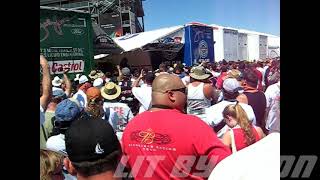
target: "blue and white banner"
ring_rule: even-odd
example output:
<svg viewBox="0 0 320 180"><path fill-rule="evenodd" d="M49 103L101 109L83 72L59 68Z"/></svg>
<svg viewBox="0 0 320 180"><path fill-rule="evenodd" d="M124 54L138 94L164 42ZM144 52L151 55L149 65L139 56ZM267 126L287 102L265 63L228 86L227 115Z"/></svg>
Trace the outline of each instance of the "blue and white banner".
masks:
<svg viewBox="0 0 320 180"><path fill-rule="evenodd" d="M190 25L185 27L185 41L184 58L184 62L187 66L191 66L196 63L199 63L203 61L212 62L214 62L214 46L213 31L211 27L205 26Z"/></svg>

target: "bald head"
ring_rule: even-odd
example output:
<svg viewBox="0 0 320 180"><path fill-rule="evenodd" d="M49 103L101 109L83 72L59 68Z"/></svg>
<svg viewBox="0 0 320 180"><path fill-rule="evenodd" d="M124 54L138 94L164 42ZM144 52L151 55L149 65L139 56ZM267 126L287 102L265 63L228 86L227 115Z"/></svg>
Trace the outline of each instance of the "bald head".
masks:
<svg viewBox="0 0 320 180"><path fill-rule="evenodd" d="M170 74L162 74L158 76L157 76L153 82L152 85L152 105L164 105L172 108L173 109L177 109L183 112L186 101L186 96L181 90L185 89L186 87L178 76Z"/></svg>
<svg viewBox="0 0 320 180"><path fill-rule="evenodd" d="M169 90L178 89L184 88L185 86L179 77L175 75L169 74L162 74L158 76L154 79L154 80L152 84L152 91L155 92L161 92L163 93Z"/></svg>

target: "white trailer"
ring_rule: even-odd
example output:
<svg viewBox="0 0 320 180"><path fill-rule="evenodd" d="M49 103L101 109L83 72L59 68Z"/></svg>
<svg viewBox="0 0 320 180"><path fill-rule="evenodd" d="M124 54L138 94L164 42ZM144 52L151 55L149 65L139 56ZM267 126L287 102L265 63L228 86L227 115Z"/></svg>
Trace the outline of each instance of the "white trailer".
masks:
<svg viewBox="0 0 320 180"><path fill-rule="evenodd" d="M259 35L259 59L265 59L267 58L268 42L268 37L264 35Z"/></svg>
<svg viewBox="0 0 320 180"><path fill-rule="evenodd" d="M218 62L224 59L224 50L223 33L224 33L223 28L222 26L214 25L210 25L213 26L214 45L214 53L215 61Z"/></svg>
<svg viewBox="0 0 320 180"><path fill-rule="evenodd" d="M214 42L215 42L214 47L214 51L215 61L218 62L224 59L228 61L233 60L245 60L252 61L262 59L275 57L280 56L280 37L268 34L242 29L237 29L229 27L225 27L214 24L210 24L213 28Z"/></svg>
<svg viewBox="0 0 320 180"><path fill-rule="evenodd" d="M248 59L249 61L258 60L259 58L259 35L255 34L248 34Z"/></svg>
<svg viewBox="0 0 320 180"><path fill-rule="evenodd" d="M225 27L214 24L210 24L213 30L214 52L214 58L216 63L224 59L227 61L231 61L244 60L251 61L264 59L276 57L280 56L280 37L268 34L242 29L238 29L229 27ZM114 40L119 46L123 48L125 52L132 51L139 49L149 43L157 41L161 38L168 36L173 37L181 37L181 43L185 43L184 36L184 28L186 25L182 26L178 26L160 29L116 38ZM140 57L133 53L128 53L126 57L135 61L139 61L139 63L145 65L149 65L150 58L146 58L146 56ZM116 58L114 58L118 60L125 56L123 54ZM142 60L143 59L147 59L146 61Z"/></svg>
<svg viewBox="0 0 320 180"><path fill-rule="evenodd" d="M246 59L239 59L242 60L246 60L251 61L258 60L259 58L259 33L256 32L243 29L239 29L238 32L242 34L246 34L247 36L247 55Z"/></svg>
<svg viewBox="0 0 320 180"><path fill-rule="evenodd" d="M223 35L224 49L224 59L227 61L234 61L238 60L238 31L234 29L228 28L224 28L223 31L224 31Z"/></svg>
<svg viewBox="0 0 320 180"><path fill-rule="evenodd" d="M241 60L248 60L248 37L246 33L239 33L238 36L238 59Z"/></svg>

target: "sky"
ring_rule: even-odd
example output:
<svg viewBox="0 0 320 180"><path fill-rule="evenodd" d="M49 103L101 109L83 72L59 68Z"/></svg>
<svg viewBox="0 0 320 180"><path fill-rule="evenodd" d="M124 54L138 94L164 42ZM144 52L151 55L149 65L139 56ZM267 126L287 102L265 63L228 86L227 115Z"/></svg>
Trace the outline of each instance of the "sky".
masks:
<svg viewBox="0 0 320 180"><path fill-rule="evenodd" d="M145 31L185 24L189 22L199 22L207 24L215 24L229 27L245 29L280 36L280 0L146 0L142 2L145 14L144 19Z"/></svg>

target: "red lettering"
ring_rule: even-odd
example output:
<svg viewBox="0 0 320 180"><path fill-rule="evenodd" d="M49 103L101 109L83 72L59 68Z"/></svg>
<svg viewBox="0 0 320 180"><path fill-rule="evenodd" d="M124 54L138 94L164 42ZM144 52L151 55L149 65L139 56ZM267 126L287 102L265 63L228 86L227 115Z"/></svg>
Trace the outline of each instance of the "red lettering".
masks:
<svg viewBox="0 0 320 180"><path fill-rule="evenodd" d="M116 112L119 116L123 116L124 112L122 107L113 107L114 111L116 111Z"/></svg>
<svg viewBox="0 0 320 180"><path fill-rule="evenodd" d="M59 64L57 63L53 63L52 68L52 72L55 73L57 69L56 70L56 66Z"/></svg>
<svg viewBox="0 0 320 180"><path fill-rule="evenodd" d="M70 67L71 63L69 62L68 64L64 64L64 70L68 69L70 72Z"/></svg>
<svg viewBox="0 0 320 180"><path fill-rule="evenodd" d="M71 64L71 70L73 73L74 69L74 64Z"/></svg>
<svg viewBox="0 0 320 180"><path fill-rule="evenodd" d="M79 67L80 65L79 70L83 70L82 67L82 61L80 61L80 63Z"/></svg>
<svg viewBox="0 0 320 180"><path fill-rule="evenodd" d="M63 67L63 69L67 69L68 68L68 64L64 64Z"/></svg>
<svg viewBox="0 0 320 180"><path fill-rule="evenodd" d="M61 72L63 71L63 66L64 65L60 64L59 65L58 71Z"/></svg>
<svg viewBox="0 0 320 180"><path fill-rule="evenodd" d="M75 71L79 69L79 65L78 64L74 64L74 69Z"/></svg>

